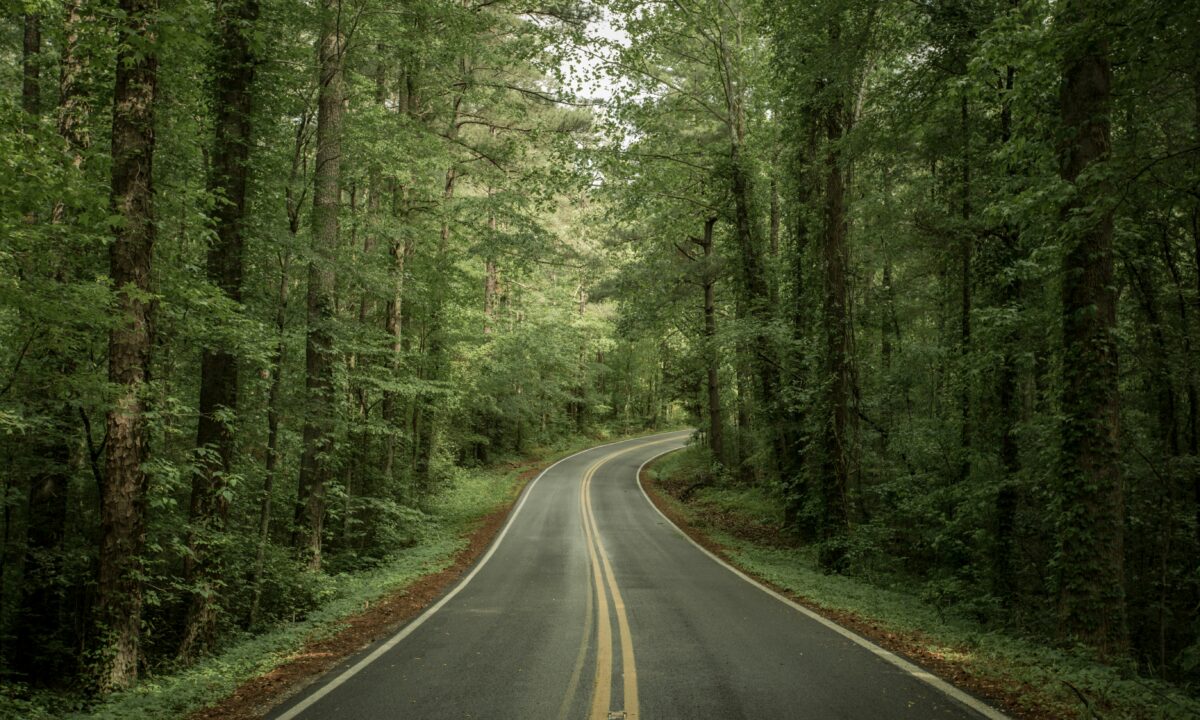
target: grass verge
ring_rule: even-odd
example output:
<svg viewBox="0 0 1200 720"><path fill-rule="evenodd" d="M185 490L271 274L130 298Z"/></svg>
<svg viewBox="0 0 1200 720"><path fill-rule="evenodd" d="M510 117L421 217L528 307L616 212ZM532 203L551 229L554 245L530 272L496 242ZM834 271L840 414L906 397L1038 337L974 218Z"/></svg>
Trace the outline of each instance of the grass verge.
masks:
<svg viewBox="0 0 1200 720"><path fill-rule="evenodd" d="M781 503L762 489L742 486L718 487L699 485L701 454L685 450L658 459L643 472L642 483L656 505L689 535L716 554L764 584L886 648L909 659L1016 718L1043 720L1075 718L1091 720L1179 720L1200 718L1200 700L1167 683L1138 677L1126 669L1102 664L1085 651L1065 650L983 626L970 619L937 609L899 583L871 582L858 577L824 574L817 567L815 555L783 531Z"/></svg>

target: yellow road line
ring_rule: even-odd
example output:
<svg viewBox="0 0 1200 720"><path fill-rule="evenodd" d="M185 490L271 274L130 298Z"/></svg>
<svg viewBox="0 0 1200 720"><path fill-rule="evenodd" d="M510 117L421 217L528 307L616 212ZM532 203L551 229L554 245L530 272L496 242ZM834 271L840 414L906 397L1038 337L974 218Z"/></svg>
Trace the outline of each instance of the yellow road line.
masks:
<svg viewBox="0 0 1200 720"><path fill-rule="evenodd" d="M594 541L594 529L591 524L587 506L588 499L587 492L581 492L580 499L585 533L588 543L589 558L593 573L593 582L596 592L598 621L596 665L591 710L589 714L590 720L607 720L611 702L612 666L613 661L611 629L611 622L608 612L608 600ZM602 460L588 469L583 481L585 487Z"/></svg>
<svg viewBox="0 0 1200 720"><path fill-rule="evenodd" d="M613 603L616 610L622 653L623 687L626 720L636 720L639 715L639 706L636 667L630 629L625 606L608 557L598 533L594 529L596 524L590 501L591 478L588 477L586 493L588 496L587 511L591 518L595 540L603 565L606 578L613 596Z"/></svg>
<svg viewBox="0 0 1200 720"><path fill-rule="evenodd" d="M587 652L593 629L593 616L594 610L593 587L592 579L589 574L584 617L585 621L584 629L570 680L558 714L558 720L567 720L581 679L583 667L587 656Z"/></svg>
<svg viewBox="0 0 1200 720"><path fill-rule="evenodd" d="M668 439L644 443L617 451L604 456L588 467L583 476L580 496L581 512L592 572L591 584L595 589L598 621L596 667L589 720L608 720L611 708L613 657L611 622L608 611L608 596L606 589L611 592L616 613L621 647L624 705L624 718L635 720L639 717L639 703L635 657L626 609L608 556L600 537L591 504L591 485L593 477L600 467L620 455L649 446L672 441ZM573 676L563 707L569 708L578 677ZM590 625L585 628L585 639L590 633Z"/></svg>

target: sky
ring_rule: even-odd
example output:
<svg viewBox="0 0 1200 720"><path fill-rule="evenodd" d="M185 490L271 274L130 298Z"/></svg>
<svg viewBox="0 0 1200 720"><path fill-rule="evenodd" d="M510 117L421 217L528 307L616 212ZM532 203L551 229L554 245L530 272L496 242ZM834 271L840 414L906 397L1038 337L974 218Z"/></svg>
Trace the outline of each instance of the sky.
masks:
<svg viewBox="0 0 1200 720"><path fill-rule="evenodd" d="M565 54L562 65L563 74L569 88L582 97L603 102L611 99L620 85L620 79L615 80L602 70L607 60L614 57L617 46L629 46L629 35L622 29L620 20L603 8L599 17L589 23L585 31L589 40L584 47L572 48Z"/></svg>

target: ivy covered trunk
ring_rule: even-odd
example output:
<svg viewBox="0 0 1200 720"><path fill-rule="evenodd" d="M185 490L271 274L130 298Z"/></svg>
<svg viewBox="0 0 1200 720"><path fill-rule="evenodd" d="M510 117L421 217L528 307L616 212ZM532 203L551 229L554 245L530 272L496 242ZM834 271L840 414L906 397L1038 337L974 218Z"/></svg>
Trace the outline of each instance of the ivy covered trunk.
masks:
<svg viewBox="0 0 1200 720"><path fill-rule="evenodd" d="M26 13L24 17L22 39L22 108L32 121L40 113L40 99L41 39L41 17L35 13Z"/></svg>
<svg viewBox="0 0 1200 720"><path fill-rule="evenodd" d="M235 418L238 410L239 362L233 348L225 344L204 348L201 355L199 414L196 443L198 464L193 478L189 519L188 553L185 559L185 581L193 585L179 656L184 662L213 645L221 582L220 541L229 514L229 474L233 471ZM233 0L218 5L216 70L214 79L215 139L208 185L214 203L209 216L215 235L207 254L207 279L234 304L242 303L244 222L251 142L253 104L252 89L256 60L251 38L259 11L257 0Z"/></svg>
<svg viewBox="0 0 1200 720"><path fill-rule="evenodd" d="M1021 465L1017 433L1020 420L1019 411L1017 355L1020 339L1011 327L1001 338L1000 368L996 378L996 390L1000 431L999 459L1003 475L997 493L995 504L996 525L992 561L992 590L1000 598L1012 598L1016 592L1014 561L1017 507L1020 499L1018 484ZM999 297L1001 307L1012 312L1020 312L1021 289L1019 280L1012 276L1017 264L1020 238L1017 229L1007 222L1000 230L1001 271ZM1000 141L1006 145L1012 140L1012 119L1011 96L1015 81L1015 67L1007 65L1002 92ZM1011 167L1006 174L1011 178Z"/></svg>
<svg viewBox="0 0 1200 720"><path fill-rule="evenodd" d="M312 571L321 569L326 483L330 476L335 422L333 325L335 280L334 263L338 248L341 177L341 136L343 92L342 59L344 43L341 26L340 0L324 0L321 10L321 29L318 44L318 56L320 69L312 224L312 254L308 267L306 356L305 369L306 407L293 543Z"/></svg>
<svg viewBox="0 0 1200 720"><path fill-rule="evenodd" d="M713 266L713 230L717 221L717 217L709 217L705 222L701 246L704 258L703 279L704 307L703 306L706 368L706 383L709 430L709 447L716 461L722 464L729 462L725 450L724 429L724 422L719 381L720 359L717 343L715 285L716 280Z"/></svg>
<svg viewBox="0 0 1200 720"><path fill-rule="evenodd" d="M821 266L823 274L822 318L824 331L825 413L822 436L822 465L820 479L820 537L824 544L819 558L822 568L840 570L844 568L845 549L840 539L846 533L848 518L849 439L851 379L850 370L851 334L848 303L848 261L846 202L846 180L838 145L845 132L842 101L835 95L825 113L826 147L825 166L824 222L821 250Z"/></svg>
<svg viewBox="0 0 1200 720"><path fill-rule="evenodd" d="M1107 40L1094 29L1101 19L1090 16L1085 2L1076 0L1066 3L1058 20L1068 37L1060 100L1063 131L1060 173L1071 186L1071 199L1063 209L1064 252L1062 271L1063 354L1061 504L1059 515L1059 628L1061 635L1090 644L1104 654L1121 654L1127 646L1124 587L1124 507L1120 466L1118 364L1115 330L1117 297L1114 281L1113 221L1104 164L1111 151L1109 114L1112 79Z"/></svg>
<svg viewBox="0 0 1200 720"><path fill-rule="evenodd" d="M112 213L120 219L109 251L111 280L116 296L116 323L109 335L108 375L117 396L106 420L107 435L105 473L101 502L101 541L97 592L100 641L98 683L102 691L124 689L137 680L143 595L142 576L148 478L144 466L148 458L148 424L145 415L152 337L151 265L155 234L152 175L155 142L154 119L157 72L155 21L157 0L121 0L119 5L124 17L120 25L113 101L111 203Z"/></svg>

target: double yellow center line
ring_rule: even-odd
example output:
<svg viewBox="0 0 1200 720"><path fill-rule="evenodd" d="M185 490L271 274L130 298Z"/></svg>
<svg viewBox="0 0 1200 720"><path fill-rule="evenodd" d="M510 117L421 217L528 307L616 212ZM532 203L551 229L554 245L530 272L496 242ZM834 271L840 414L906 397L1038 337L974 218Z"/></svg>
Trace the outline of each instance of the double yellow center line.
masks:
<svg viewBox="0 0 1200 720"><path fill-rule="evenodd" d="M575 670L560 712L560 717L566 717L576 690L585 655L586 642L590 636L593 617L592 588L594 588L596 629L596 661L589 720L608 720L612 717L621 717L630 720L639 719L639 709L636 664L626 608L607 553L599 534L591 502L591 483L599 468L616 457L645 447L671 441L659 440L629 447L607 454L589 466L583 474L580 497L580 507L591 572L583 643ZM612 680L614 665L614 653L612 624L609 609L609 594L616 616L620 644L624 711L614 710L612 706Z"/></svg>

